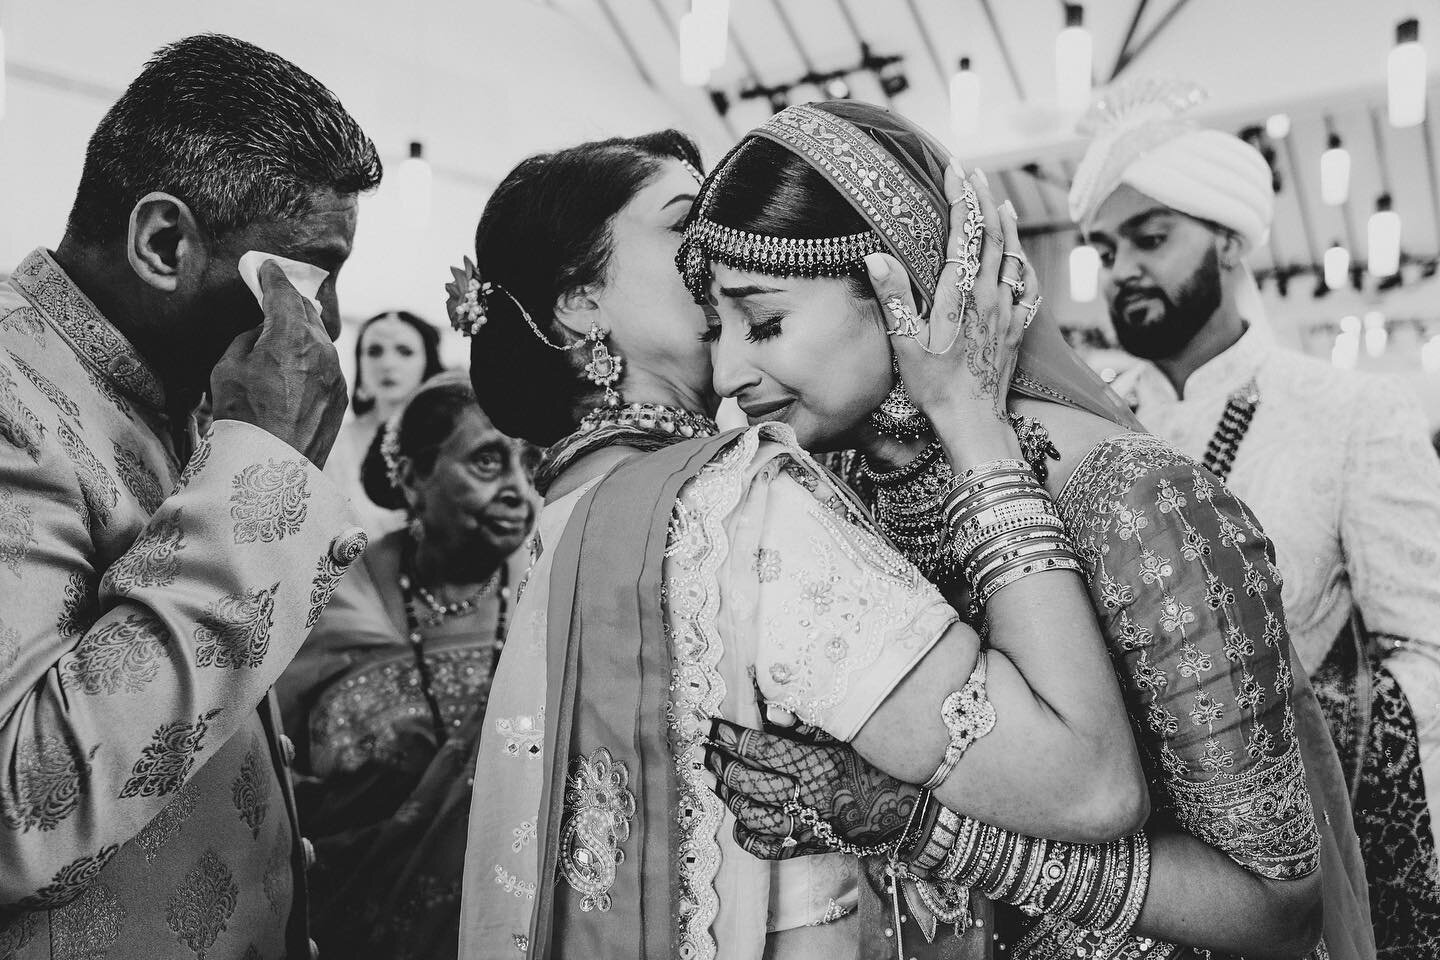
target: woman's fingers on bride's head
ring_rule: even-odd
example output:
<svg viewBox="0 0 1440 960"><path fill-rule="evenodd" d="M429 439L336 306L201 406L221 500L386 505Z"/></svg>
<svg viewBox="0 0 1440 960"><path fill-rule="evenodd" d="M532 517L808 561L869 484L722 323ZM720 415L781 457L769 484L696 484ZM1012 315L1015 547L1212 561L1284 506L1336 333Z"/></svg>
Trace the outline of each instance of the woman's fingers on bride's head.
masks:
<svg viewBox="0 0 1440 960"><path fill-rule="evenodd" d="M913 312L915 307L907 272L898 260L886 253L875 253L865 256L865 264L869 281L882 310L882 318L887 330L893 333L900 329L900 322L891 306L892 302L898 299L902 305Z"/></svg>
<svg viewBox="0 0 1440 960"><path fill-rule="evenodd" d="M974 190L980 213L983 220L983 238L980 257L980 271L974 288L983 305L983 298L998 283L1005 240L1000 222L1001 218L986 176L982 170L976 169L969 179Z"/></svg>
<svg viewBox="0 0 1440 960"><path fill-rule="evenodd" d="M908 273L891 255L878 253L866 256L865 263L870 282L881 308L883 322L891 337L892 347L902 358L908 350L919 350L919 342L928 342L929 322L918 315Z"/></svg>

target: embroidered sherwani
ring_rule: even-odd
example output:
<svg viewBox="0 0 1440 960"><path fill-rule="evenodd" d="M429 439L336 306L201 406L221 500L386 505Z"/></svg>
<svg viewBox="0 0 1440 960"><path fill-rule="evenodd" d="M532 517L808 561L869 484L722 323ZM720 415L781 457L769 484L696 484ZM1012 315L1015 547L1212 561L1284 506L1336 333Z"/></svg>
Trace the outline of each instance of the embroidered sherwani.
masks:
<svg viewBox="0 0 1440 960"><path fill-rule="evenodd" d="M1364 773L1356 805L1357 826L1366 854L1376 924L1383 955L1387 922L1398 931L1415 926L1421 892L1431 925L1440 924L1432 827L1440 823L1440 471L1418 403L1383 378L1339 371L1322 362L1279 347L1265 326L1253 323L1236 344L1195 371L1185 383L1183 400L1157 368L1145 363L1115 384L1148 427L1194 458L1203 455L1231 394L1253 381L1260 399L1253 420L1239 445L1227 484L1252 508L1275 546L1284 581L1282 597L1292 643L1304 667L1315 676L1357 608L1370 632L1404 638L1398 645L1382 636L1387 652L1375 679L1375 698L1370 787ZM1407 799L1367 803L1367 791L1396 790L1398 756L1417 740L1426 808L1418 781ZM1396 681L1413 714L1413 725L1388 715ZM1378 884L1398 884L1393 910L1376 898ZM1343 747L1348 732L1336 731ZM1317 694L1327 686L1317 676Z"/></svg>
<svg viewBox="0 0 1440 960"><path fill-rule="evenodd" d="M307 956L303 909L303 845L295 827L284 754L267 691L299 646L345 569L365 545L344 497L301 454L265 430L221 419L191 452L176 447L161 384L147 364L43 250L36 250L0 288L0 758L0 958L77 957L267 960Z"/></svg>

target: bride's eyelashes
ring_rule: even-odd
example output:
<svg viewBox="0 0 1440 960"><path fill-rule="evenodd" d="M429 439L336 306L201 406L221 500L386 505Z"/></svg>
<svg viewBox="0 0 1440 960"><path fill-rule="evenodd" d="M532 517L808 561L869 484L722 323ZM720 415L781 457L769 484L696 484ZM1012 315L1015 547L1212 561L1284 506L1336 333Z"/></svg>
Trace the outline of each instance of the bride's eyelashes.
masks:
<svg viewBox="0 0 1440 960"><path fill-rule="evenodd" d="M781 322L784 316L776 316L771 318L757 319L749 323L746 335L747 340L758 343L778 336L781 332ZM704 332L697 336L700 341L706 343L712 343L718 340L721 334L721 324L717 321L711 321Z"/></svg>
<svg viewBox="0 0 1440 960"><path fill-rule="evenodd" d="M782 314L771 317L754 319L749 326L746 335L747 340L758 343L778 336L781 332Z"/></svg>

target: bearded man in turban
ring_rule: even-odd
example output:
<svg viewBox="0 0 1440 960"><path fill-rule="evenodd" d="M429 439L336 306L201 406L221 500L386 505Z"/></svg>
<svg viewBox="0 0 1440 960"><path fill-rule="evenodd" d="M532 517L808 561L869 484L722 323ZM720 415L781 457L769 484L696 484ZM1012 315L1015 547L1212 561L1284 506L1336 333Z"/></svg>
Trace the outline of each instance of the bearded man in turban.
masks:
<svg viewBox="0 0 1440 960"><path fill-rule="evenodd" d="M1102 287L1120 346L1144 362L1115 382L1147 427L1203 462L1254 510L1275 546L1284 580L1282 598L1294 650L1321 697L1351 783L1356 827L1365 859L1379 957L1440 957L1440 879L1435 828L1440 822L1440 470L1417 402L1385 379L1343 371L1277 346L1266 326L1246 255L1266 241L1274 205L1272 172L1257 150L1231 134L1200 128L1182 117L1199 92L1173 84L1141 83L1103 95L1089 119L1095 133L1070 192L1070 214L1102 259Z"/></svg>

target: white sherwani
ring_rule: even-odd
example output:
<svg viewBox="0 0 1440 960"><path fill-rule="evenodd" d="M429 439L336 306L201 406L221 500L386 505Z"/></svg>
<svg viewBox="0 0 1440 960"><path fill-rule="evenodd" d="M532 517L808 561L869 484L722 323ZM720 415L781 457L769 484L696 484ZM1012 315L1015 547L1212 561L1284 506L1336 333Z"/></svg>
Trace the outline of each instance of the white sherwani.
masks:
<svg viewBox="0 0 1440 960"><path fill-rule="evenodd" d="M1236 344L1194 372L1184 386L1183 400L1158 368L1144 363L1115 381L1116 391L1129 398L1147 427L1196 459L1202 458L1231 394L1254 378L1261 400L1238 450L1228 484L1251 507L1275 545L1284 582L1282 597L1294 649L1311 674L1319 667L1355 606L1369 631L1408 639L1385 660L1410 703L1419 735L1419 748L1432 823L1440 828L1440 469L1418 401L1386 378L1337 370L1328 364L1278 346L1266 327L1252 325Z"/></svg>

